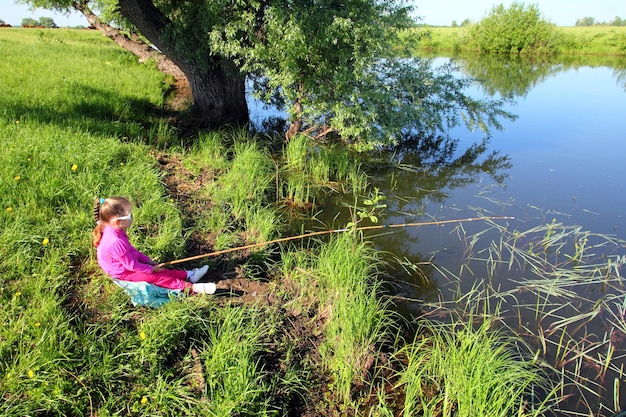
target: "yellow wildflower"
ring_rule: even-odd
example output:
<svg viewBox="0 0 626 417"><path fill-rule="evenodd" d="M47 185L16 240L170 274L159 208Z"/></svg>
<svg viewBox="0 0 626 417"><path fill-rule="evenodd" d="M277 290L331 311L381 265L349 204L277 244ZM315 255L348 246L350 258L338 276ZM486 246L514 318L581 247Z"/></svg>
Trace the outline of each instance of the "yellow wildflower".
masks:
<svg viewBox="0 0 626 417"><path fill-rule="evenodd" d="M142 402L140 403L145 405L146 403L147 405L148 399L146 396L143 396L140 402Z"/></svg>
<svg viewBox="0 0 626 417"><path fill-rule="evenodd" d="M146 339L146 335L142 330L139 335L142 340L145 340Z"/></svg>
<svg viewBox="0 0 626 417"><path fill-rule="evenodd" d="M42 243L44 246L49 244L49 240L47 237L43 239Z"/></svg>
<svg viewBox="0 0 626 417"><path fill-rule="evenodd" d="M8 212L10 212L14 209L11 207L7 207L6 210Z"/></svg>
<svg viewBox="0 0 626 417"><path fill-rule="evenodd" d="M28 370L27 374L30 379L31 377L31 380L34 376L34 374L33 370Z"/></svg>
<svg viewBox="0 0 626 417"><path fill-rule="evenodd" d="M72 172L73 171L76 171L78 168L77 164L73 164L71 167Z"/></svg>
<svg viewBox="0 0 626 417"><path fill-rule="evenodd" d="M18 290L15 294L15 297L17 297L21 296L21 292L19 291Z"/></svg>
<svg viewBox="0 0 626 417"><path fill-rule="evenodd" d="M17 181L15 182L20 181L21 177L22 176L16 175L14 178L14 180Z"/></svg>
<svg viewBox="0 0 626 417"><path fill-rule="evenodd" d="M40 325L40 322L37 322L33 325L37 328L40 327L41 323Z"/></svg>

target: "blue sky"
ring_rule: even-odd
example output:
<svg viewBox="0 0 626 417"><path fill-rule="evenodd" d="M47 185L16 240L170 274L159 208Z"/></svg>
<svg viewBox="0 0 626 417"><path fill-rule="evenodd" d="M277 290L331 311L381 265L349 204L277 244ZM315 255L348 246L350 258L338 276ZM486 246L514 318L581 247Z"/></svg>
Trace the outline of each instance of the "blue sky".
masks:
<svg viewBox="0 0 626 417"><path fill-rule="evenodd" d="M593 17L598 21L606 22L617 16L626 19L626 0L537 0L524 3L529 4L536 4L545 19L562 26L573 26L577 19L588 16ZM423 22L435 25L450 25L454 19L459 23L468 18L474 22L478 21L488 13L494 5L502 3L506 6L510 5L514 0L503 0L497 1L487 0L414 0L417 6L416 15L423 17ZM65 26L88 25L86 20L81 14L73 14L69 17L46 10L38 9L32 12L25 5L15 5L13 0L0 0L0 19L14 26L19 26L23 18L31 17L37 20L41 17L52 17L58 26Z"/></svg>
<svg viewBox="0 0 626 417"><path fill-rule="evenodd" d="M545 19L560 26L573 26L578 18L593 17L598 21L607 22L617 16L626 20L626 0L537 0L535 1L517 1L526 4L536 4ZM514 2L513 0L504 0L498 1L486 0L414 0L417 7L416 14L423 18L422 22L435 25L450 25L454 19L459 23L468 18L475 23L487 15L494 5L501 4L508 6Z"/></svg>

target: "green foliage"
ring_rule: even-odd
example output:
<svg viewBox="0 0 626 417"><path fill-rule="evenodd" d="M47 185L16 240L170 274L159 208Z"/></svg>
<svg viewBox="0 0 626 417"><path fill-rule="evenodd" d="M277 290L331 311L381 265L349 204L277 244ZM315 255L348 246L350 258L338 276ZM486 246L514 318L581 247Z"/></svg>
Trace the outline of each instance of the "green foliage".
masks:
<svg viewBox="0 0 626 417"><path fill-rule="evenodd" d="M626 26L626 20L621 18L618 15L611 20L607 22L602 22L596 21L594 17L587 17L577 19L574 26Z"/></svg>
<svg viewBox="0 0 626 417"><path fill-rule="evenodd" d="M340 400L346 404L350 402L351 389L354 383L363 383L369 366L373 364L377 351L392 329L393 317L384 300L380 298L378 292L382 282L373 277L379 262L374 251L362 242L355 242L352 234L345 234L332 239L324 246L317 257L313 273L317 277L321 295L320 309L330 315L324 331L326 338L320 349L324 364L333 376L335 389Z"/></svg>
<svg viewBox="0 0 626 417"><path fill-rule="evenodd" d="M39 25L45 28L56 28L57 26L53 19L54 18L46 17L40 17L39 21Z"/></svg>
<svg viewBox="0 0 626 417"><path fill-rule="evenodd" d="M370 148L379 144L394 145L403 141L409 132L424 131L432 133L453 127L470 113L469 123L484 129L498 125L490 123L502 116L496 109L499 104L474 102L463 93L464 82L457 83L453 72L443 73L430 70L429 63L416 59L407 60L400 58L398 31L414 26L409 16L411 9L403 0L366 0L355 3L343 3L329 0L294 3L278 0L236 3L220 0L206 2L180 1L157 1L158 11L170 19L164 28L155 28L160 37L151 41L162 46L181 61L189 62L194 76L203 77L218 65L235 77L245 75L254 81L255 95L268 102L285 105L293 126L334 131L346 141L365 143L364 148ZM29 4L60 9L73 7L68 1L28 0ZM114 0L98 2L111 22Z"/></svg>
<svg viewBox="0 0 626 417"><path fill-rule="evenodd" d="M367 176L363 171L358 162L348 148L342 144L317 143L304 135L296 135L283 146L283 165L279 167L277 174L278 187L277 194L277 200L283 200L294 206L301 207L310 206L320 190L331 188L346 193L364 193L368 184Z"/></svg>
<svg viewBox="0 0 626 417"><path fill-rule="evenodd" d="M23 20L22 18L21 26L24 27L35 27L39 25L39 23L36 19L30 18L24 18Z"/></svg>
<svg viewBox="0 0 626 417"><path fill-rule="evenodd" d="M618 57L616 67L623 67L623 61L619 61L619 57L626 55L626 27L619 27L594 26L592 27L579 27L559 28L560 37L559 38L558 51L563 54L586 55L614 55Z"/></svg>
<svg viewBox="0 0 626 417"><path fill-rule="evenodd" d="M471 317L468 323L458 323L451 325L422 321L415 341L404 348L399 355L406 359L406 366L399 374L398 387L402 387L405 393L403 416L409 417L418 414L466 417L477 416L542 416L549 409L545 403L535 402L534 393L545 391L549 385L547 378L535 367L527 352L519 352L520 346L516 341L493 329L494 321L487 318L474 330Z"/></svg>
<svg viewBox="0 0 626 417"><path fill-rule="evenodd" d="M346 225L346 228L351 228L356 230L360 223L367 219L372 223L378 223L378 214L388 206L382 202L387 199L384 195L380 194L380 190L376 187L373 192L370 193L370 197L364 200L362 204L366 207L356 207L351 211L353 220Z"/></svg>
<svg viewBox="0 0 626 417"><path fill-rule="evenodd" d="M526 5L514 1L507 9L503 4L494 6L488 16L484 18L478 23L472 26L466 38L469 47L481 52L494 53L510 53L514 54L527 53L550 53L553 47L554 37L554 25L543 19L537 5Z"/></svg>
<svg viewBox="0 0 626 417"><path fill-rule="evenodd" d="M619 56L626 54L626 30L622 27L590 26L578 27L555 27L550 55L546 55L543 51L526 51L525 56L531 55L533 60L527 61L529 65L541 65L551 59L558 58L558 63L571 63L571 56L586 56L586 61L579 61L581 66L585 64L596 65L593 60L597 61L601 60L608 61L613 57L613 61L604 65L620 67ZM436 27L438 28L428 28L429 37L418 37L413 34L423 29L413 29L403 35L403 41L409 43L418 55L426 55L432 52L452 52L464 55L476 53L476 48L467 39L467 30L463 28ZM491 55L512 55L495 53ZM478 79L485 79L479 76Z"/></svg>

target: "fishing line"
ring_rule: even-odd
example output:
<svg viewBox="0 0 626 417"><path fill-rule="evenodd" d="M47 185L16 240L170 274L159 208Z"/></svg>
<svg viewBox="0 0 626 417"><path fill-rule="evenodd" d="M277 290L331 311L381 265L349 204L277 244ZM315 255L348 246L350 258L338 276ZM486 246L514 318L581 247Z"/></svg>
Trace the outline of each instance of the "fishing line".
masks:
<svg viewBox="0 0 626 417"><path fill-rule="evenodd" d="M487 217L479 217L447 220L409 223L403 223L384 225L379 225L365 226L354 228L347 228L312 232L300 235L281 238L264 242L207 253L185 258L162 263L158 265L163 267L180 263L186 262L203 258L216 256L227 253L254 248L266 245L315 236L334 233L341 233L349 231L359 231L390 228L417 227L431 225L442 225L446 224L468 222L480 220L512 220L516 217L498 216L491 216Z"/></svg>

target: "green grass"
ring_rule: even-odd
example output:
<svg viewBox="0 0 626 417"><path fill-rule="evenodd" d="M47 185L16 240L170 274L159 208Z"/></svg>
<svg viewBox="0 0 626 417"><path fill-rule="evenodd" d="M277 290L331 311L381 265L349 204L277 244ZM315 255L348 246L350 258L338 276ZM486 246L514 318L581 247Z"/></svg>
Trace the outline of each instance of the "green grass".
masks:
<svg viewBox="0 0 626 417"><path fill-rule="evenodd" d="M215 235L215 249L277 237L284 221L276 212L275 203L295 167L306 172L294 188L322 187L366 194L367 178L356 159L344 148L326 148L302 139L273 160L261 140L243 131L202 133L194 145L184 149L176 129L159 116L168 81L153 68L145 66L94 31L2 29L0 35L2 88L0 118L0 288L0 393L0 414L7 416L228 415L288 415L290 401L306 395L313 381L324 388L321 406L356 415L394 416L414 406L395 404L390 395L407 396L408 382L398 385L399 394L384 389L398 382L387 374L400 363L380 361L383 351L399 350L395 318L383 296L376 252L352 233L339 236L326 244L297 247L283 255L273 271L257 259L239 266L246 273L275 278L280 284L271 295L285 299L273 306L231 305L219 306L212 297L187 297L157 309L133 308L126 295L98 269L90 242L93 198L116 194L128 196L135 204L136 221L128 233L136 247L162 262L184 256L189 234L208 227ZM191 197L209 202L192 214L183 212L167 191L155 154L164 151L179 159L188 176L211 176L213 183ZM305 338L295 340L288 330L298 311L320 327L313 335L319 346ZM567 262L583 261L586 250L579 246ZM440 382L454 378L433 364ZM476 340L470 331L455 337L459 342ZM567 324L564 317L552 330L561 331ZM525 383L536 381L532 372ZM567 362L569 353L557 355Z"/></svg>
<svg viewBox="0 0 626 417"><path fill-rule="evenodd" d="M626 52L626 27L556 27L554 37L550 46L551 53L562 55L574 55L579 56L590 55L623 56ZM432 52L452 52L456 53L469 52L475 52L466 43L466 38L469 28L465 27L452 28L448 27L425 27L403 32L401 36L404 42L412 49L421 53Z"/></svg>
<svg viewBox="0 0 626 417"><path fill-rule="evenodd" d="M317 195L323 190L333 190L342 192L346 194L357 193L365 193L369 184L367 175L361 168L355 156L345 146L321 145L303 135L297 135L284 145L281 168L277 173L277 200L285 201L294 206L299 207L314 206Z"/></svg>
<svg viewBox="0 0 626 417"><path fill-rule="evenodd" d="M416 340L399 352L407 366L399 372L398 386L403 387L405 394L403 416L423 415L428 416L440 415L444 417L453 416L464 417L479 416L540 416L549 410L548 404L535 398L535 394L549 390L548 376L535 366L528 350L519 352L520 345L516 339L505 336L493 328L495 320L487 319L474 329L471 318L451 324L423 321L418 330Z"/></svg>
<svg viewBox="0 0 626 417"><path fill-rule="evenodd" d="M0 297L3 326L0 332L0 390L3 394L0 415L13 416L41 414L65 416L90 414L105 415L196 415L209 413L208 394L193 383L203 378L195 376L196 363L213 348L204 342L228 321L208 301L198 297L169 304L160 310L133 309L126 296L98 271L89 237L94 224L92 208L94 198L116 194L129 196L135 205L136 220L129 232L133 244L156 259L168 260L182 256L185 243L182 216L163 186L152 149L178 143L175 130L151 113L162 105L163 77L152 68L140 65L97 32L69 31L2 30L0 44L6 53L0 68L3 76L2 109L0 116L0 193ZM198 167L210 159L216 172L226 166L217 137L208 135L199 141L188 165ZM242 377L251 378L255 395L260 394L256 383L267 376L257 364L262 346L252 338L250 350L238 341L238 346L249 355L240 359ZM258 313L234 310L239 315L257 314L252 318L231 325L235 335L261 335L265 327L258 326ZM259 239L272 235L267 224L277 222L259 209L251 219ZM262 398L252 401L253 414L280 404L266 389ZM237 384L231 384L218 391L222 398L239 398L247 393ZM225 369L230 375L240 367ZM270 329L273 322L264 318Z"/></svg>
<svg viewBox="0 0 626 417"><path fill-rule="evenodd" d="M311 260L291 258L287 261L303 266L308 271L302 278L302 290L309 293L305 299L313 298L318 300L317 315L325 318L327 322L324 329L325 340L320 348L324 368L328 369L333 379L333 387L339 399L346 405L350 404L354 385L366 383L368 375L376 360L380 347L388 340L394 329L394 316L380 292L381 281L372 278L375 274L379 262L374 251L364 243L356 240L353 235L347 233L332 239Z"/></svg>

